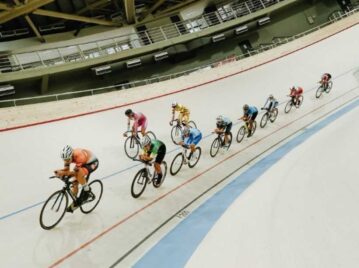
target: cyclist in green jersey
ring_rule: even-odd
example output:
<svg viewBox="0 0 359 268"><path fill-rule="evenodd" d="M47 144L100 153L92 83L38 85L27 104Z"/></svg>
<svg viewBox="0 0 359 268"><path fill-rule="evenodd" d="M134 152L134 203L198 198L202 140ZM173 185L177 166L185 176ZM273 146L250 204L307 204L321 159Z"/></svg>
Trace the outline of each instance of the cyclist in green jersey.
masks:
<svg viewBox="0 0 359 268"><path fill-rule="evenodd" d="M166 147L164 143L162 141L158 140L152 140L148 138L144 138L143 142L142 143L143 153L139 156L141 160L146 161L152 161L153 158L156 157L154 163L154 167L157 174L157 175L156 179L155 177L156 183L160 183L163 175L162 176L161 164L165 156L166 152Z"/></svg>

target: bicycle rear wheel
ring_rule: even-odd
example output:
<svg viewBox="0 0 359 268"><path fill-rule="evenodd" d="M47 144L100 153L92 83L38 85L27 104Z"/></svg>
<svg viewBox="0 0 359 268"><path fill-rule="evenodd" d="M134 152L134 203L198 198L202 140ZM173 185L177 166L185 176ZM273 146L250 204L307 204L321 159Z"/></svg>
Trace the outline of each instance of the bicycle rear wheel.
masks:
<svg viewBox="0 0 359 268"><path fill-rule="evenodd" d="M251 136L253 136L256 130L257 126L257 122L255 121L253 121L251 133Z"/></svg>
<svg viewBox="0 0 359 268"><path fill-rule="evenodd" d="M151 139L149 140L155 140L156 139L156 135L153 133L155 132L149 131L144 135L147 136L149 138Z"/></svg>
<svg viewBox="0 0 359 268"><path fill-rule="evenodd" d="M227 149L228 151L232 143L232 131L231 133L230 131L229 136L227 147Z"/></svg>
<svg viewBox="0 0 359 268"><path fill-rule="evenodd" d="M83 203L80 207L80 209L83 213L87 214L91 212L96 208L100 201L102 197L103 191L103 185L101 181L99 180L94 180L89 184L90 190L90 194L88 200Z"/></svg>
<svg viewBox="0 0 359 268"><path fill-rule="evenodd" d="M327 92L325 93L329 93L331 91L333 84L333 83L334 82L330 81L329 80L328 85L325 91Z"/></svg>
<svg viewBox="0 0 359 268"><path fill-rule="evenodd" d="M284 109L285 113L289 113L292 108L293 105L291 100L289 101L288 101L285 107L285 111Z"/></svg>
<svg viewBox="0 0 359 268"><path fill-rule="evenodd" d="M266 126L268 119L269 115L268 117L268 112L265 112L262 117L260 123L260 127L263 128Z"/></svg>
<svg viewBox="0 0 359 268"><path fill-rule="evenodd" d="M239 130L238 129L237 137L237 139L236 137L238 143L240 143L243 139L245 135L246 132L245 127L246 126L241 126Z"/></svg>
<svg viewBox="0 0 359 268"><path fill-rule="evenodd" d="M221 141L222 142L220 138L218 136L217 139L216 137L212 143L210 150L210 153L211 157L215 157L218 152L221 145Z"/></svg>
<svg viewBox="0 0 359 268"><path fill-rule="evenodd" d="M136 158L139 152L139 145L136 139L136 138L132 137L128 137L125 141L124 147L126 155L131 159Z"/></svg>
<svg viewBox="0 0 359 268"><path fill-rule="evenodd" d="M146 169L144 168L140 170L139 170L135 176L132 183L131 188L131 194L133 198L137 198L141 196L145 189L147 184L148 178L147 179Z"/></svg>
<svg viewBox="0 0 359 268"><path fill-rule="evenodd" d="M315 93L316 98L320 98L321 94L322 96L323 91L323 87L321 84L316 91L316 95Z"/></svg>
<svg viewBox="0 0 359 268"><path fill-rule="evenodd" d="M180 126L174 126L171 131L171 138L174 144L178 144L179 140L180 141L182 134L182 130Z"/></svg>
<svg viewBox="0 0 359 268"><path fill-rule="evenodd" d="M191 157L189 160L188 165L191 168L193 168L198 162L200 158L201 154L201 149L200 147L196 147L196 148Z"/></svg>
<svg viewBox="0 0 359 268"><path fill-rule="evenodd" d="M153 185L155 188L159 188L163 183L166 177L167 171L167 164L164 160L161 164L162 176L161 182L158 184L154 182L156 181L153 181Z"/></svg>
<svg viewBox="0 0 359 268"><path fill-rule="evenodd" d="M197 127L194 121L189 121L188 124L189 127L193 128L197 128Z"/></svg>
<svg viewBox="0 0 359 268"><path fill-rule="evenodd" d="M299 96L298 100L299 102L297 106L298 109L301 105L302 105L304 100L304 96L302 95L300 96Z"/></svg>
<svg viewBox="0 0 359 268"><path fill-rule="evenodd" d="M272 111L270 116L269 117L269 121L270 119L271 123L274 123L278 115L278 109L276 108L274 108L273 111Z"/></svg>
<svg viewBox="0 0 359 268"><path fill-rule="evenodd" d="M170 170L170 174L172 175L176 175L180 170L183 164L184 160L183 155L182 153L178 153L173 160L171 164Z"/></svg>
<svg viewBox="0 0 359 268"><path fill-rule="evenodd" d="M64 190L59 190L55 192L46 200L46 201L43 206L40 213L40 217L39 219L41 227L46 230L49 230L53 228L61 221L65 214L67 206L68 206L68 196Z"/></svg>

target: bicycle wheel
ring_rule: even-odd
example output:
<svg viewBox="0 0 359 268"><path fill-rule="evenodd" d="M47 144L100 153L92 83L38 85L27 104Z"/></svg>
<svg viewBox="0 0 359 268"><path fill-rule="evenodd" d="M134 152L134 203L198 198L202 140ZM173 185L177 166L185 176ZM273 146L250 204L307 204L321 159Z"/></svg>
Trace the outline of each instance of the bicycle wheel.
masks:
<svg viewBox="0 0 359 268"><path fill-rule="evenodd" d="M183 164L184 160L183 154L182 153L178 153L173 160L171 164L170 170L170 174L172 175L176 175L180 170Z"/></svg>
<svg viewBox="0 0 359 268"><path fill-rule="evenodd" d="M100 201L102 197L103 191L103 185L101 181L99 180L94 180L89 184L90 190L90 194L88 200L83 203L80 207L80 209L83 213L87 214L91 212L96 208Z"/></svg>
<svg viewBox="0 0 359 268"><path fill-rule="evenodd" d="M304 97L302 94L301 96L299 96L298 100L299 102L297 106L298 109L303 103Z"/></svg>
<svg viewBox="0 0 359 268"><path fill-rule="evenodd" d="M196 148L191 157L189 160L188 165L191 168L193 168L198 162L200 158L201 154L201 149L200 147L196 147Z"/></svg>
<svg viewBox="0 0 359 268"><path fill-rule="evenodd" d="M182 130L180 126L174 126L171 131L171 138L174 144L178 144L178 143L181 139L182 134Z"/></svg>
<svg viewBox="0 0 359 268"><path fill-rule="evenodd" d="M147 184L148 178L147 179L146 169L144 168L140 170L139 170L135 176L132 182L131 189L131 194L133 198L137 198L141 196L145 189Z"/></svg>
<svg viewBox="0 0 359 268"><path fill-rule="evenodd" d="M261 119L260 123L260 127L263 128L266 126L268 119L269 115L268 117L268 112L267 112L265 113L264 113Z"/></svg>
<svg viewBox="0 0 359 268"><path fill-rule="evenodd" d="M255 122L254 120L252 127L251 137L252 136L253 136L256 130L257 126L256 120Z"/></svg>
<svg viewBox="0 0 359 268"><path fill-rule="evenodd" d="M147 136L149 138L151 139L149 140L155 140L156 139L156 135L153 133L155 132L149 131L144 135Z"/></svg>
<svg viewBox="0 0 359 268"><path fill-rule="evenodd" d="M236 137L238 143L240 143L243 139L245 135L246 132L245 127L246 126L241 126L239 130L238 129L237 137L237 139Z"/></svg>
<svg viewBox="0 0 359 268"><path fill-rule="evenodd" d="M126 155L131 159L136 158L139 152L139 145L136 139L136 138L132 137L128 137L125 141L124 147Z"/></svg>
<svg viewBox="0 0 359 268"><path fill-rule="evenodd" d="M333 84L333 83L334 82L330 81L329 80L328 85L325 91L327 92L325 93L329 93L331 91Z"/></svg>
<svg viewBox="0 0 359 268"><path fill-rule="evenodd" d="M278 115L278 109L276 108L274 108L273 111L272 111L270 116L269 117L269 121L270 119L271 123L274 123Z"/></svg>
<svg viewBox="0 0 359 268"><path fill-rule="evenodd" d="M215 141L213 141L210 149L210 153L211 157L215 157L218 152L221 145L222 141L219 137L218 135L218 137L213 140Z"/></svg>
<svg viewBox="0 0 359 268"><path fill-rule="evenodd" d="M316 91L316 95L315 93L316 98L318 98L322 95L323 91L323 87L321 84Z"/></svg>
<svg viewBox="0 0 359 268"><path fill-rule="evenodd" d="M232 134L230 131L229 136L229 138L227 146L227 149L228 151L232 143Z"/></svg>
<svg viewBox="0 0 359 268"><path fill-rule="evenodd" d="M194 121L189 121L188 124L189 127L193 128L197 128L197 127Z"/></svg>
<svg viewBox="0 0 359 268"><path fill-rule="evenodd" d="M288 101L285 107L285 111L284 109L285 113L289 113L293 105L291 100L289 101Z"/></svg>
<svg viewBox="0 0 359 268"><path fill-rule="evenodd" d="M161 182L158 184L154 182L153 181L153 185L155 188L159 188L163 183L166 177L167 171L167 164L164 160L161 164L162 176Z"/></svg>
<svg viewBox="0 0 359 268"><path fill-rule="evenodd" d="M46 200L46 201L43 206L40 213L40 217L39 219L41 227L46 230L49 230L53 228L61 221L65 214L67 206L68 206L68 196L64 190L59 190L55 192Z"/></svg>

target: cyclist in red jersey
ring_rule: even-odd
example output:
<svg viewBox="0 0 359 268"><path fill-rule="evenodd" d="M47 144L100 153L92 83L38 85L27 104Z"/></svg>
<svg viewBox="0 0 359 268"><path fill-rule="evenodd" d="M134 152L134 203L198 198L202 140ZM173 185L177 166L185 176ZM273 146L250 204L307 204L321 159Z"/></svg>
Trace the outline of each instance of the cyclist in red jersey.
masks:
<svg viewBox="0 0 359 268"><path fill-rule="evenodd" d="M78 149L74 149L68 145L63 148L61 153L61 157L64 161L64 168L59 170L55 170L54 172L57 176L61 177L66 176L74 177L75 179L73 182L71 190L73 194L77 199L72 204L67 208L67 212L72 212L88 199L90 194L90 188L87 183L90 175L93 172L98 168L99 162L97 158L91 151L84 149L76 148ZM82 186L83 190L78 198L77 198L78 192L78 186L79 182ZM74 168L71 172L70 167L71 164L75 164Z"/></svg>
<svg viewBox="0 0 359 268"><path fill-rule="evenodd" d="M304 92L302 87L297 87L297 89L294 85L291 89L290 87L290 95L289 95L292 99L292 103L293 101L294 105L298 106L300 105L300 101L299 98L303 93Z"/></svg>
<svg viewBox="0 0 359 268"><path fill-rule="evenodd" d="M323 87L325 91L328 87L328 84L332 77L331 74L327 73L324 73L322 76L320 81L319 82Z"/></svg>

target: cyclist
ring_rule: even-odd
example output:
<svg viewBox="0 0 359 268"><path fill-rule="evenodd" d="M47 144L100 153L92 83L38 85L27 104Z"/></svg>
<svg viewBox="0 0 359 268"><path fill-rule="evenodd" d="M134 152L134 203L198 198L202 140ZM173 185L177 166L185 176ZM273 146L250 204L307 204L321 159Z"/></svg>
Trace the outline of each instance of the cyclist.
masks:
<svg viewBox="0 0 359 268"><path fill-rule="evenodd" d="M248 133L247 137L249 137L252 135L253 123L255 120L258 114L258 111L256 107L254 106L250 106L247 104L246 103L243 107L244 115L239 119L241 119L246 122L246 123L248 127Z"/></svg>
<svg viewBox="0 0 359 268"><path fill-rule="evenodd" d="M228 118L221 115L219 115L216 119L216 126L215 133L219 134L224 132L225 136L224 137L224 142L223 146L226 146L228 143L230 133L232 126L232 121Z"/></svg>
<svg viewBox="0 0 359 268"><path fill-rule="evenodd" d="M269 112L273 112L273 109L277 107L279 103L274 97L272 94L270 94L263 107L262 110L267 110Z"/></svg>
<svg viewBox="0 0 359 268"><path fill-rule="evenodd" d="M188 157L189 160L192 156L192 155L196 148L196 146L200 141L202 138L202 133L196 128L185 127L182 132L182 141L179 142L179 145L183 146L185 148L190 149L190 153Z"/></svg>
<svg viewBox="0 0 359 268"><path fill-rule="evenodd" d="M290 93L289 97L291 97L292 101L293 104L298 107L300 104L300 96L302 96L303 92L303 91L302 87L297 87L297 89L294 85L291 89L290 87Z"/></svg>
<svg viewBox="0 0 359 268"><path fill-rule="evenodd" d="M126 131L130 131L130 121L133 120L134 120L131 131L133 136L138 136L138 128L141 127L141 131L142 137L144 137L146 133L147 123L147 119L145 115L139 112L134 112L133 110L129 109L128 108L125 112L125 114L128 118L128 130ZM124 136L127 136L125 132Z"/></svg>
<svg viewBox="0 0 359 268"><path fill-rule="evenodd" d="M71 146L67 145L62 149L61 156L64 162L64 168L59 170L54 171L56 175L60 177L67 176L74 177L75 179L73 182L71 190L76 199L67 209L67 212L71 212L71 213L90 197L90 188L88 185L88 181L90 174L98 168L99 162L96 156L90 151L86 149L82 149L78 148L74 149ZM78 193L78 186L79 182L81 184L83 189L79 197L77 197ZM76 164L74 168L71 172L70 167L71 163Z"/></svg>
<svg viewBox="0 0 359 268"><path fill-rule="evenodd" d="M188 125L190 113L189 109L182 105L176 102L173 102L172 105L172 119L170 123L171 127L173 122L175 118L175 113L176 111L179 112L178 119L180 124L184 126L186 126Z"/></svg>
<svg viewBox="0 0 359 268"><path fill-rule="evenodd" d="M331 74L327 73L324 73L321 78L321 81L318 82L323 86L324 91L326 91L328 87L328 84L332 77Z"/></svg>
<svg viewBox="0 0 359 268"><path fill-rule="evenodd" d="M161 168L161 164L166 154L166 147L164 143L162 141L158 140L152 140L147 137L145 137L142 143L143 153L139 155L140 159L147 162L152 161L155 156L154 167L157 175L154 179L154 183L159 184L160 184L163 174Z"/></svg>

